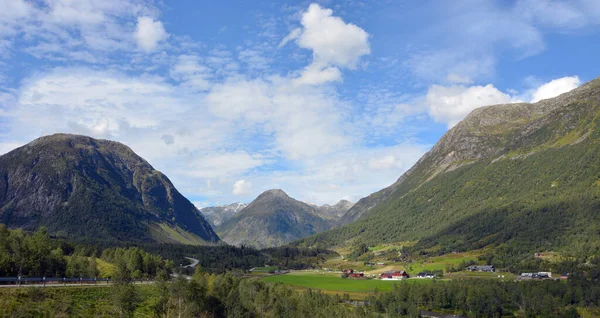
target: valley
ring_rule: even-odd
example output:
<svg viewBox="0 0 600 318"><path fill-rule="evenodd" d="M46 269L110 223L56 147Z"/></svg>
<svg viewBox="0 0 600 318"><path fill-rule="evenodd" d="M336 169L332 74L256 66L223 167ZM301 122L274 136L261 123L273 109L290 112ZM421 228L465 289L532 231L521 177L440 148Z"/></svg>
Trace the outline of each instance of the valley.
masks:
<svg viewBox="0 0 600 318"><path fill-rule="evenodd" d="M600 0L308 1L0 0L0 318L56 317L183 318L510 318L600 318L600 68Z"/></svg>

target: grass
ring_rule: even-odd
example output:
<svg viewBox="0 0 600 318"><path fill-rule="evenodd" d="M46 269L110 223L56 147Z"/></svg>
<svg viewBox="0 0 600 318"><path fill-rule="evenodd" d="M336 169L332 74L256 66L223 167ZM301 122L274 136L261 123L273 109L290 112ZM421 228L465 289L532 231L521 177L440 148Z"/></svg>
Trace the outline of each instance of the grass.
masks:
<svg viewBox="0 0 600 318"><path fill-rule="evenodd" d="M165 223L161 223L157 226L149 226L150 231L152 236L159 241L163 243L177 243L191 245L206 245L207 243L198 236L182 229L178 226L173 226Z"/></svg>
<svg viewBox="0 0 600 318"><path fill-rule="evenodd" d="M332 291L346 293L352 292L355 293L371 293L375 291L384 292L393 290L393 284L431 283L433 280L417 280L417 279L398 282L399 281L385 281L374 279L344 279L340 278L339 274L317 273L311 272L293 272L288 274L269 276L262 279L267 282L281 283L287 285L303 288L308 288L326 291Z"/></svg>
<svg viewBox="0 0 600 318"><path fill-rule="evenodd" d="M0 317L114 317L117 313L112 301L112 287L95 287L83 286L81 287L53 287L37 288L33 287L23 288L6 288L0 289ZM135 317L153 317L152 309L157 293L155 286L149 285L140 285L135 287L138 294L143 301L138 306L134 314Z"/></svg>
<svg viewBox="0 0 600 318"><path fill-rule="evenodd" d="M420 272L439 270L445 271L449 267L454 267L458 266L462 261L467 262L472 260L477 262L478 252L463 252L465 253L448 254L440 256L429 258L415 263L407 264L403 268L411 274L416 274Z"/></svg>

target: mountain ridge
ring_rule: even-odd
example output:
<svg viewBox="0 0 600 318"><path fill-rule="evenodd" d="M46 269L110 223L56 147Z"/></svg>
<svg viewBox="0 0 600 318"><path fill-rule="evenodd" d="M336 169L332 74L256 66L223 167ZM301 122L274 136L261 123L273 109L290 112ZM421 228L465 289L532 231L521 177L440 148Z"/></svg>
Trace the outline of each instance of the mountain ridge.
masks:
<svg viewBox="0 0 600 318"><path fill-rule="evenodd" d="M327 206L323 208L306 203L292 198L280 189L271 189L265 191L238 213L215 228L225 242L234 245L248 245L260 248L278 246L309 235L326 230L336 225L339 218L336 216L340 207Z"/></svg>
<svg viewBox="0 0 600 318"><path fill-rule="evenodd" d="M41 137L0 157L0 221L8 226L29 229L45 226L55 234L81 240L96 240L142 242L156 241L194 244L217 243L219 238L193 205L177 191L169 179L128 147L118 142L70 134L56 134Z"/></svg>
<svg viewBox="0 0 600 318"><path fill-rule="evenodd" d="M519 216L529 221L528 215L551 211L550 217L559 224L570 224L564 213L543 203L552 202L573 213L574 217L592 220L591 224L575 225L583 231L592 231L598 216L574 203L574 197L586 195L586 204L594 204L596 197L592 188L588 188L589 177L569 178L585 171L593 175L600 169L593 152L598 146L600 138L600 79L595 79L570 92L531 104L526 103L495 105L476 109L439 139L434 147L392 185L360 200L348 213L344 226L309 237L296 243L300 245L324 244L330 246L363 241L371 244L405 241L427 241L430 247L443 245L470 249L483 244L476 232L464 233L460 228L471 228L474 221L487 225L478 231L491 237L510 237L505 240L497 239L493 244L500 245L517 239L529 246L522 232L513 232L518 226L511 224L499 229L482 217L489 214L491 219L507 224L505 219L496 219L493 215L504 215L509 219ZM547 224L545 228L530 226L530 233L535 228L538 236L529 237L533 242L543 238L548 242L546 248L564 247L573 234ZM558 180L568 180L572 187L557 193L550 175ZM557 242L557 236L547 232L551 227L557 233L564 233L564 239ZM538 162L545 162L548 172L544 173ZM546 183L549 187L530 182L537 179ZM556 203L550 196L561 198ZM516 193L511 186L521 190ZM576 152L580 157L572 157ZM573 189L581 189L577 194ZM527 176L527 180L518 177Z"/></svg>

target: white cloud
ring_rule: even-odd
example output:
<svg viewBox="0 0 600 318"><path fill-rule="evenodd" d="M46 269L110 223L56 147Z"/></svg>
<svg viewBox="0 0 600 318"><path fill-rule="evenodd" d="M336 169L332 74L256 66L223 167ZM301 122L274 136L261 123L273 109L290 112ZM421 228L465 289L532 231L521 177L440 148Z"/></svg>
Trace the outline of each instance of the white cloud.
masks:
<svg viewBox="0 0 600 318"><path fill-rule="evenodd" d="M242 175L246 173L250 170L270 162L262 156L257 154L251 155L244 151L221 151L219 152L208 153L196 155L194 159L189 162L187 173L192 176L205 179L224 178Z"/></svg>
<svg viewBox="0 0 600 318"><path fill-rule="evenodd" d="M518 15L532 22L548 27L563 29L575 29L584 27L590 24L600 24L598 20L600 16L600 4L594 0L573 0L569 1L559 0L521 0L516 3L515 11Z"/></svg>
<svg viewBox="0 0 600 318"><path fill-rule="evenodd" d="M242 128L248 127L261 135L274 138L274 148L290 159L299 159L334 152L350 143L349 137L345 135L341 128L341 102L327 89L309 86L297 86L289 79L274 77L269 80L232 80L215 86L207 96L206 101L212 113L221 118L234 122Z"/></svg>
<svg viewBox="0 0 600 318"><path fill-rule="evenodd" d="M201 64L199 56L193 55L179 55L177 58L177 62L172 67L169 74L172 78L179 81L184 85L191 88L201 90L205 90L211 87L210 79L212 75L212 70L208 67Z"/></svg>
<svg viewBox="0 0 600 318"><path fill-rule="evenodd" d="M396 162L396 158L392 155L386 155L386 156L379 158L371 159L368 164L369 168L376 170L384 169L388 169L393 166Z"/></svg>
<svg viewBox="0 0 600 318"><path fill-rule="evenodd" d="M450 128L455 125L473 110L482 106L515 102L511 96L500 91L491 84L484 86L473 86L469 87L461 86L454 86L446 87L438 85L434 85L429 88L426 99L429 109L429 113L436 121L446 123Z"/></svg>
<svg viewBox="0 0 600 318"><path fill-rule="evenodd" d="M313 51L314 61L322 63L328 63L344 67L354 68L361 56L371 53L368 39L368 35L362 28L350 23L346 23L339 17L332 16L333 10L323 8L317 4L311 4L306 12L303 14L301 22L303 26L302 33L297 37L297 42L300 47L309 49Z"/></svg>
<svg viewBox="0 0 600 318"><path fill-rule="evenodd" d="M243 180L237 180L233 185L232 195L236 195L241 196L249 194L251 190L252 186L251 182L241 179Z"/></svg>
<svg viewBox="0 0 600 318"><path fill-rule="evenodd" d="M553 80L549 82L542 85L535 90L532 95L532 102L536 102L545 99L554 97L572 90L578 87L581 83L577 75L572 77L565 77Z"/></svg>
<svg viewBox="0 0 600 318"><path fill-rule="evenodd" d="M314 63L305 68L302 73L301 77L297 78L295 82L300 84L317 85L322 84L327 82L338 81L342 81L342 76L340 70L336 67L324 66Z"/></svg>
<svg viewBox="0 0 600 318"><path fill-rule="evenodd" d="M449 73L446 78L446 80L452 83L459 84L471 84L474 82L467 76L461 75L454 73Z"/></svg>
<svg viewBox="0 0 600 318"><path fill-rule="evenodd" d="M311 50L313 54L313 64L305 68L297 83L308 84L320 84L331 81L337 81L341 79L339 67L355 69L361 57L370 53L369 35L361 28L351 23L344 22L341 18L333 16L333 10L324 8L314 2L302 15L301 22L302 28L293 30L280 42L279 47L283 46L294 39L299 47Z"/></svg>
<svg viewBox="0 0 600 318"><path fill-rule="evenodd" d="M303 162L303 168L285 171L275 171L269 174L262 174L252 179L253 187L249 199L263 191L272 188L284 188L288 194L297 199L318 204L335 204L340 198L345 198L355 202L359 199L392 184L424 154L429 147L410 143L400 143L400 144L388 147L351 149L334 155L319 157Z"/></svg>
<svg viewBox="0 0 600 318"><path fill-rule="evenodd" d="M281 48L291 41L295 40L301 35L302 31L302 29L300 28L295 28L286 36L282 39L278 46L278 48Z"/></svg>
<svg viewBox="0 0 600 318"><path fill-rule="evenodd" d="M147 52L151 52L155 50L160 42L166 40L168 34L165 30L161 21L155 21L153 18L146 16L138 18L137 23L136 29L134 34L138 47Z"/></svg>

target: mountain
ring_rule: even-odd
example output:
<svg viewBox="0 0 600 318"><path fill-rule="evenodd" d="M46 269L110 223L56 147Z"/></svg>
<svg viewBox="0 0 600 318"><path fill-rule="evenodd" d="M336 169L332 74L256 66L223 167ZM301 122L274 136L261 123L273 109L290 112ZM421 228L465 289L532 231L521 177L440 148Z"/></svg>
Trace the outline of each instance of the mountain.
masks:
<svg viewBox="0 0 600 318"><path fill-rule="evenodd" d="M200 209L200 211L205 218L213 227L217 227L232 217L246 207L247 205L242 203L234 203L220 206L208 207Z"/></svg>
<svg viewBox="0 0 600 318"><path fill-rule="evenodd" d="M331 205L326 204L321 206L315 206L318 214L325 218L336 220L340 220L352 207L355 204L346 200L341 200L336 203L337 204Z"/></svg>
<svg viewBox="0 0 600 318"><path fill-rule="evenodd" d="M51 233L80 241L125 242L164 242L194 244L214 243L219 241L218 237L193 204L180 194L166 176L156 170L147 162L122 143L76 135L58 134L37 139L0 157L0 223L30 230L44 225Z"/></svg>
<svg viewBox="0 0 600 318"><path fill-rule="evenodd" d="M336 222L331 216L326 218L322 216L316 207L289 197L283 190L273 189L264 192L237 214L216 228L222 239L226 242L233 245L247 245L262 248L277 246L326 230L334 226Z"/></svg>
<svg viewBox="0 0 600 318"><path fill-rule="evenodd" d="M568 93L535 103L503 104L476 109L441 138L437 144L391 186L362 199L344 216L343 221L349 224L307 238L295 244L304 245L344 246L361 242L369 244L400 242L416 242L416 249L441 251L478 249L487 246L525 251L540 250L563 250L573 254L600 249L600 79L596 79Z"/></svg>

